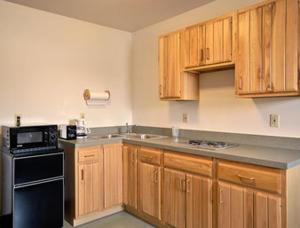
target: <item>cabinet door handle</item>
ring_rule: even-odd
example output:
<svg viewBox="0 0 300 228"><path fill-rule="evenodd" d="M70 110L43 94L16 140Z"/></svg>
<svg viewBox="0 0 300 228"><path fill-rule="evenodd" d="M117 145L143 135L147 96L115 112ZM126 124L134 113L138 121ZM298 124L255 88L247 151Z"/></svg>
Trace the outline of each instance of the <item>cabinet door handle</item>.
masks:
<svg viewBox="0 0 300 228"><path fill-rule="evenodd" d="M242 90L243 86L243 81L242 77L240 77L239 82L239 90Z"/></svg>
<svg viewBox="0 0 300 228"><path fill-rule="evenodd" d="M190 179L187 179L186 184L186 192L189 193L191 192L191 185L190 187L191 182Z"/></svg>
<svg viewBox="0 0 300 228"><path fill-rule="evenodd" d="M201 58L201 62L205 61L204 60L204 53L203 49L201 49L200 54Z"/></svg>
<svg viewBox="0 0 300 228"><path fill-rule="evenodd" d="M255 178L251 177L247 177L239 174L236 176L238 176L241 182L248 184L255 184Z"/></svg>
<svg viewBox="0 0 300 228"><path fill-rule="evenodd" d="M224 190L220 189L219 194L219 203L220 205L224 203L223 198L223 191Z"/></svg>
<svg viewBox="0 0 300 228"><path fill-rule="evenodd" d="M81 179L83 182L84 178L84 169L81 169Z"/></svg>
<svg viewBox="0 0 300 228"><path fill-rule="evenodd" d="M206 50L206 54L207 60L210 60L210 48L207 48Z"/></svg>
<svg viewBox="0 0 300 228"><path fill-rule="evenodd" d="M181 189L182 192L186 192L186 180L185 179L181 179L180 181L181 185L180 183Z"/></svg>
<svg viewBox="0 0 300 228"><path fill-rule="evenodd" d="M273 90L273 85L270 83L267 88L267 91L272 92Z"/></svg>
<svg viewBox="0 0 300 228"><path fill-rule="evenodd" d="M135 165L135 153L131 153L131 161L132 165Z"/></svg>
<svg viewBox="0 0 300 228"><path fill-rule="evenodd" d="M154 179L153 177L153 181L156 185L158 182L158 171L156 168L153 173Z"/></svg>

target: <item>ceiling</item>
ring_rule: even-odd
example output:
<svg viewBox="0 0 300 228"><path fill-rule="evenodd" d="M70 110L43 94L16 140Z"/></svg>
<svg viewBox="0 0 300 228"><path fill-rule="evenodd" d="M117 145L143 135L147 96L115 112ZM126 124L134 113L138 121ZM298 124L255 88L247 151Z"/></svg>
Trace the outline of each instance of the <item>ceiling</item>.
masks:
<svg viewBox="0 0 300 228"><path fill-rule="evenodd" d="M133 32L152 24L159 22L210 2L214 0L7 0L7 1L16 3L38 9L86 21L126 31Z"/></svg>

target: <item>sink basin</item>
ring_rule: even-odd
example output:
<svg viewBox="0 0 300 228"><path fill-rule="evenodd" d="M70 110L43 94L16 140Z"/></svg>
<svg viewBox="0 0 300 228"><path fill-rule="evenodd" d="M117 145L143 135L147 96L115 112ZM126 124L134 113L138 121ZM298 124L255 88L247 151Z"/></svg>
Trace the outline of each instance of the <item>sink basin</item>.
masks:
<svg viewBox="0 0 300 228"><path fill-rule="evenodd" d="M107 134L109 135L101 136L102 139L105 139L118 138L123 136L119 134Z"/></svg>
<svg viewBox="0 0 300 228"><path fill-rule="evenodd" d="M126 138L133 139L139 139L143 140L148 139L154 139L163 138L164 136L149 134L143 134L133 133L129 133L125 135Z"/></svg>
<svg viewBox="0 0 300 228"><path fill-rule="evenodd" d="M107 135L98 136L100 135L92 135L87 137L90 139L94 139L96 140L101 139L105 139L118 138L123 136L119 134L109 134Z"/></svg>

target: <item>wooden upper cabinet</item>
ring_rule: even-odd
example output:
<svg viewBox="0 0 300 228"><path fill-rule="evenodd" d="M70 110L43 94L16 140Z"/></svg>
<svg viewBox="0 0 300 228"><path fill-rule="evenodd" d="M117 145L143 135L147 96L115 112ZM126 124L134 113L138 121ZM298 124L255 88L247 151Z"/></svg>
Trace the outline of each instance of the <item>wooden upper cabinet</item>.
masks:
<svg viewBox="0 0 300 228"><path fill-rule="evenodd" d="M160 98L166 100L197 100L199 95L198 75L190 73L183 72L183 52L181 42L183 32L179 31L160 37L159 42L159 62L160 80L160 84L159 88Z"/></svg>
<svg viewBox="0 0 300 228"><path fill-rule="evenodd" d="M234 31L233 24L234 18L234 14L220 18L201 24L185 28L183 35L182 44L183 48L184 68L188 70L190 68L196 69L201 71L201 66L204 69L209 69L209 65L214 65L210 67L213 69L216 65L221 64L228 63L233 64Z"/></svg>
<svg viewBox="0 0 300 228"><path fill-rule="evenodd" d="M183 37L182 41L183 49L184 66L185 68L196 67L204 64L205 62L204 56L205 42L205 27L200 25L197 25L186 28L183 32Z"/></svg>
<svg viewBox="0 0 300 228"><path fill-rule="evenodd" d="M181 84L180 53L180 34L178 31L177 33L173 33L164 37L160 38L160 59L161 81L161 97L180 98L181 96Z"/></svg>
<svg viewBox="0 0 300 228"><path fill-rule="evenodd" d="M105 208L112 208L110 207L121 205L123 201L122 192L122 145L120 144L108 144L103 146L104 152L104 202Z"/></svg>
<svg viewBox="0 0 300 228"><path fill-rule="evenodd" d="M124 192L123 194L124 204L132 208L137 209L137 181L138 175L137 177L138 162L137 155L138 151L138 147L137 146L125 144L123 147L123 186Z"/></svg>
<svg viewBox="0 0 300 228"><path fill-rule="evenodd" d="M236 76L236 91L239 96L253 97L276 96L290 96L299 94L298 85L298 32L298 0L276 0L264 4L260 4L252 8L238 12L237 19L237 43Z"/></svg>

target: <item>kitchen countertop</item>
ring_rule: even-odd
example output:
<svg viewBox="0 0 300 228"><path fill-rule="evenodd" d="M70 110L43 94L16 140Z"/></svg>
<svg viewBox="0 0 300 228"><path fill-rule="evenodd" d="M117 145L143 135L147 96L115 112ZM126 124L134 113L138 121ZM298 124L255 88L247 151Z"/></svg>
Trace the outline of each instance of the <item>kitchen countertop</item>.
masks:
<svg viewBox="0 0 300 228"><path fill-rule="evenodd" d="M126 143L138 145L154 147L189 154L204 156L228 160L270 167L282 169L290 169L300 164L300 151L296 150L280 148L241 144L236 147L226 149L214 150L197 148L191 145L185 144L188 139L181 138L177 140L169 137L165 137L157 139L137 139L122 137L107 139L93 138L91 137L86 139L68 140L59 140L62 144L76 148L99 145L99 144Z"/></svg>

